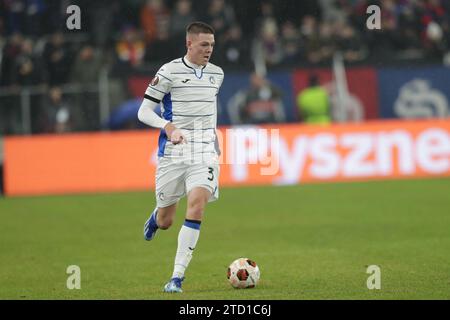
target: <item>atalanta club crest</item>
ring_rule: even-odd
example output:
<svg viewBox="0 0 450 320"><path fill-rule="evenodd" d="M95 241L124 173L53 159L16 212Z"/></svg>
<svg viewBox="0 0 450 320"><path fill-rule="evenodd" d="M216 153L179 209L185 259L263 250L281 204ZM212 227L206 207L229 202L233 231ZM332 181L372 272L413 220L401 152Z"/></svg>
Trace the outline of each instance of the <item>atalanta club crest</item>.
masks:
<svg viewBox="0 0 450 320"><path fill-rule="evenodd" d="M150 84L152 86L156 86L159 82L159 77L157 76L155 76L152 80Z"/></svg>
<svg viewBox="0 0 450 320"><path fill-rule="evenodd" d="M215 84L216 82L214 77L212 76L210 76L209 80L211 84Z"/></svg>

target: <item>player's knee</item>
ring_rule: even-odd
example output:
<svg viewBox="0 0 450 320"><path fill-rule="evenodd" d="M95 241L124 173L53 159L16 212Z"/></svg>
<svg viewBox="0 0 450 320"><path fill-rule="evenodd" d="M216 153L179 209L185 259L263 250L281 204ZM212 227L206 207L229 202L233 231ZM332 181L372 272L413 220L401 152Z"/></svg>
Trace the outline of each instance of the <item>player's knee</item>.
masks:
<svg viewBox="0 0 450 320"><path fill-rule="evenodd" d="M200 220L202 216L204 211L204 207L196 206L195 206L188 209L188 216L192 218L193 219Z"/></svg>
<svg viewBox="0 0 450 320"><path fill-rule="evenodd" d="M201 199L194 199L194 201L190 202L188 205L188 215L192 217L201 218L201 217L203 214L205 206L205 201L204 201Z"/></svg>
<svg viewBox="0 0 450 320"><path fill-rule="evenodd" d="M175 204L168 207L160 208L158 208L157 223L157 224L159 228L164 230L169 228L173 223L175 215L176 209L176 204Z"/></svg>
<svg viewBox="0 0 450 320"><path fill-rule="evenodd" d="M169 217L164 217L166 218L158 219L158 227L163 230L165 230L169 228L173 223L173 218Z"/></svg>

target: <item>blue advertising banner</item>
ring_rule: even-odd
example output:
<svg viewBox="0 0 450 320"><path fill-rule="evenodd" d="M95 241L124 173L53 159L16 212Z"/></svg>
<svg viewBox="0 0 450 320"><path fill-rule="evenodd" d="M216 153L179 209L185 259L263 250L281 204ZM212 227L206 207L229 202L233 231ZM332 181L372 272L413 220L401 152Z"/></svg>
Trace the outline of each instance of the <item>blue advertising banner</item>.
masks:
<svg viewBox="0 0 450 320"><path fill-rule="evenodd" d="M401 118L405 119L418 118L442 118L450 116L450 68L440 67L432 67L428 68L384 68L378 69L378 78L380 109L380 114L382 118Z"/></svg>

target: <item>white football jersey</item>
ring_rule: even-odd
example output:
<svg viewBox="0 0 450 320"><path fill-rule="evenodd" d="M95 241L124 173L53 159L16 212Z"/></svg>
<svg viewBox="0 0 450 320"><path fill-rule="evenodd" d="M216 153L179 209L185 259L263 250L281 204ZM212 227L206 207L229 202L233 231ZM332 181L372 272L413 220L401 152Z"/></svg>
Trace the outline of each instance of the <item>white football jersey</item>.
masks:
<svg viewBox="0 0 450 320"><path fill-rule="evenodd" d="M216 137L217 115L217 96L224 77L223 69L211 63L204 66L198 66L191 63L184 57L172 61L162 66L158 71L145 92L145 98L158 103L162 102L161 109L161 116L165 119L171 121L175 127L181 129L187 140L187 145L173 145L168 139L164 129L160 132L158 156L172 158L184 157L200 154L206 154L217 155Z"/></svg>

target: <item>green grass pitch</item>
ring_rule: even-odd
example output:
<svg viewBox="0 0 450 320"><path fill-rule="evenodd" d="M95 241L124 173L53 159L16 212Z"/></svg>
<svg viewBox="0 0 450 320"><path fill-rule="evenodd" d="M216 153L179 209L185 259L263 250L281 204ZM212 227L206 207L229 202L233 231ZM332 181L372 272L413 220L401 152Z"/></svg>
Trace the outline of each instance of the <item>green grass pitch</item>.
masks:
<svg viewBox="0 0 450 320"><path fill-rule="evenodd" d="M125 193L16 198L0 198L0 299L294 299L450 299L450 178L440 179L303 185L299 186L222 188L219 201L209 204L193 259L187 271L182 294L175 295L161 293L163 286L172 273L178 231L184 219L185 199L180 204L176 221L170 230L160 231L152 242L143 241L142 226L155 202L153 191ZM255 260L261 268L261 281L255 289L234 290L226 281L226 268L232 260L244 256ZM68 265L78 265L81 269L81 290L69 290L66 286ZM381 290L369 290L366 285L368 265L378 265L381 270Z"/></svg>

